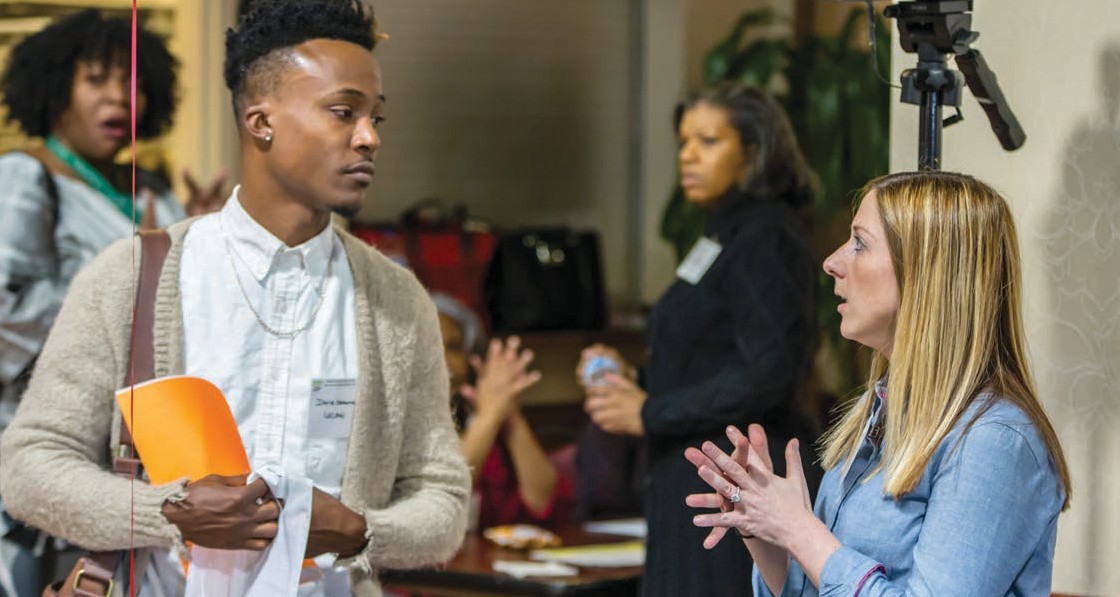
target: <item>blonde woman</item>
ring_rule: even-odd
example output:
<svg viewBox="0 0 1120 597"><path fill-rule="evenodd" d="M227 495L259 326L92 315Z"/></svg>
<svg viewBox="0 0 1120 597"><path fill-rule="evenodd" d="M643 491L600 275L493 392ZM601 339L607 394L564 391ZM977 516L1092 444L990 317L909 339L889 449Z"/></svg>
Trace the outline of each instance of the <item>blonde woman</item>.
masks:
<svg viewBox="0 0 1120 597"><path fill-rule="evenodd" d="M1007 204L997 192L973 178L960 174L928 172L890 175L868 183L852 224L850 240L825 260L824 270L835 279L835 292L843 298L841 334L875 350L868 391L853 402L840 421L822 440L825 474L814 510L810 508L796 439L786 446L787 477L773 475L764 429L751 424L747 437L732 427L727 432L736 450L729 456L710 443L685 454L716 493L689 495L689 506L720 511L695 515L694 525L712 529L704 545L712 546L730 529L736 530L756 561L755 595L964 596L1049 595L1058 514L1069 506L1070 480L1062 449L1038 399L1026 357L1022 322L1020 260L1015 228Z"/></svg>

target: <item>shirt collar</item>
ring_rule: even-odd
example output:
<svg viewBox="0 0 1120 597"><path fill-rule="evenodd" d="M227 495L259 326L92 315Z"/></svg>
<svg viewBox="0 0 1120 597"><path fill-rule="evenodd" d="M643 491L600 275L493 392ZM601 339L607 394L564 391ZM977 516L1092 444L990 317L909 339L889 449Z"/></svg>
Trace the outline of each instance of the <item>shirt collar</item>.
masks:
<svg viewBox="0 0 1120 597"><path fill-rule="evenodd" d="M867 423L865 425L865 437L870 440L877 446L881 445L882 440L885 433L884 429L885 423L883 419L886 404L887 388L887 381L888 377L886 375L875 383L872 396L873 401Z"/></svg>
<svg viewBox="0 0 1120 597"><path fill-rule="evenodd" d="M323 275L331 258L336 234L332 226L328 224L320 233L307 241L295 247L288 247L278 238L262 226L247 213L239 201L239 186L236 186L221 212L221 221L222 227L230 243L230 247L247 267L255 279L260 283L266 277L279 257L290 252L297 252L300 256L309 276L315 278Z"/></svg>
<svg viewBox="0 0 1120 597"><path fill-rule="evenodd" d="M888 380L888 376L883 376L881 379L877 380L874 386L874 404L873 408L877 410L881 404L885 402L887 397Z"/></svg>

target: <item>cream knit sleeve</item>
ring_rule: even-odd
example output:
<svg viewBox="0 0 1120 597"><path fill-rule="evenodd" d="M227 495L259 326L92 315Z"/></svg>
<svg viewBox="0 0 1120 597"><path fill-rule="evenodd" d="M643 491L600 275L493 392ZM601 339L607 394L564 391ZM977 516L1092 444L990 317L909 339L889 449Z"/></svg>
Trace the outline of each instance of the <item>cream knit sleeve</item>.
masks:
<svg viewBox="0 0 1120 597"><path fill-rule="evenodd" d="M446 561L456 552L464 537L471 478L451 419L448 398L449 381L435 307L420 286L413 281L415 334L412 350L400 352L412 354L404 406L402 442L390 499L385 508L366 509L368 547L350 561L340 563L369 571L386 568L412 568Z"/></svg>
<svg viewBox="0 0 1120 597"><path fill-rule="evenodd" d="M133 241L124 239L110 246L75 278L50 333L16 417L4 435L0 449L0 491L11 516L89 549L102 550L155 546L172 547L182 543L177 529L159 511L164 501L183 499L183 482L157 488L140 481L131 483L108 472L113 421L119 416L112 393L122 385L127 357L134 283L132 258L139 262Z"/></svg>

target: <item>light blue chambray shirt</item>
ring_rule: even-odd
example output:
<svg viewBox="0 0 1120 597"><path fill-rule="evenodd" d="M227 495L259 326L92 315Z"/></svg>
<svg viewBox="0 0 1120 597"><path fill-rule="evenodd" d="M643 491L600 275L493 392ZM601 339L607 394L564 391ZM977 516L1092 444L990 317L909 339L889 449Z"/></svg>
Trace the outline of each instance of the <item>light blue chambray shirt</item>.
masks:
<svg viewBox="0 0 1120 597"><path fill-rule="evenodd" d="M1000 596L1049 597L1058 518L1065 494L1042 439L1024 411L1006 400L994 400L989 393L975 400L933 455L916 489L897 500L883 493L883 471L867 476L880 461L881 450L866 432L884 416L883 384L877 385L872 411L862 442L850 467L838 466L825 473L814 511L843 545L825 562L819 592L796 562L792 561L780 597L842 596L847 597L916 596L993 597ZM753 583L756 597L773 597L755 567ZM987 404L992 404L966 432L966 425Z"/></svg>

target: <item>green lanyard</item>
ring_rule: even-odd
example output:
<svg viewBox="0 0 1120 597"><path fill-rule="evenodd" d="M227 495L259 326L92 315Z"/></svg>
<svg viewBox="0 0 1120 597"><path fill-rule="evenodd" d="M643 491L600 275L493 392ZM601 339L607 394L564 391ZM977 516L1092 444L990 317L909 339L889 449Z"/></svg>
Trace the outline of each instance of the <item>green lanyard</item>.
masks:
<svg viewBox="0 0 1120 597"><path fill-rule="evenodd" d="M133 202L130 194L120 192L95 168L87 161L62 144L52 133L45 140L46 147L83 179L92 188L107 198L114 207L127 218L139 225L141 218L140 208L133 209Z"/></svg>

